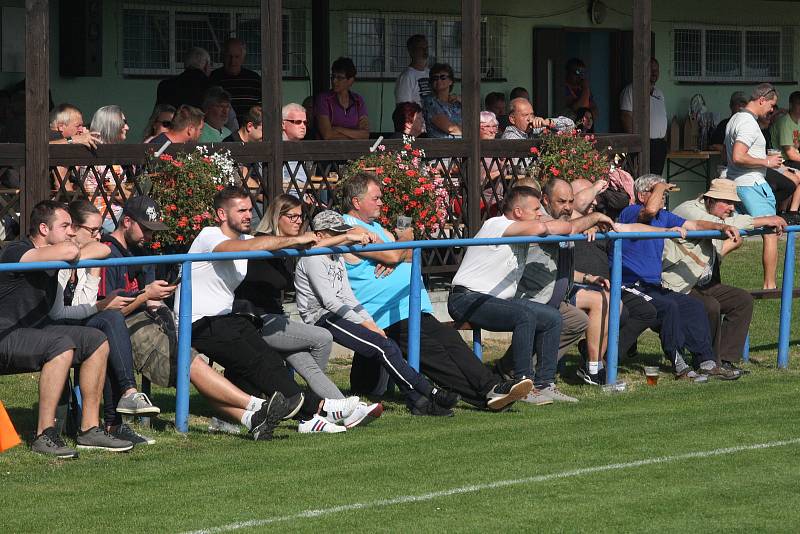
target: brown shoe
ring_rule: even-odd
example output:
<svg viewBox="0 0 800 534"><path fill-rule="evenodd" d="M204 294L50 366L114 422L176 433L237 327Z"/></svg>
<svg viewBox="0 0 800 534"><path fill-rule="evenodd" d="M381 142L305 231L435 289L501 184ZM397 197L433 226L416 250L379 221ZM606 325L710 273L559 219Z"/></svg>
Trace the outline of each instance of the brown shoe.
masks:
<svg viewBox="0 0 800 534"><path fill-rule="evenodd" d="M715 364L713 368L709 369L704 369L701 367L699 371L701 375L708 376L709 378L713 378L723 380L736 380L740 378L741 374L737 372L730 369L725 368Z"/></svg>

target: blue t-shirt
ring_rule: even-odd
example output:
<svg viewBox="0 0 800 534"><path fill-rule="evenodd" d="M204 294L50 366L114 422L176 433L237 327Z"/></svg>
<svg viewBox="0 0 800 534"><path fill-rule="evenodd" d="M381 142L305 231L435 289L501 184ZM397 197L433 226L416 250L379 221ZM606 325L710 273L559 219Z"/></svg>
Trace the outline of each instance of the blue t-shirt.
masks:
<svg viewBox="0 0 800 534"><path fill-rule="evenodd" d="M352 264L345 262L348 278L353 291L357 299L370 314L378 326L384 329L400 321L407 319L409 315L409 303L411 268L411 264L405 262L398 264L389 276L376 279L375 268L379 264L375 260L364 258L357 264ZM344 215L345 223L352 225L359 225L376 234L385 242L391 242L386 232L377 222L367 223L348 215ZM421 297L421 309L423 313L433 313L433 308L428 294L423 285Z"/></svg>
<svg viewBox="0 0 800 534"><path fill-rule="evenodd" d="M661 286L662 262L664 243L663 239L642 239L640 240L624 240L622 247L622 281L624 285L630 285L640 281ZM687 221L663 208L649 223L652 226L662 228L680 227ZM623 223L638 223L638 217L643 205L637 204L626 207L619 215L618 222Z"/></svg>

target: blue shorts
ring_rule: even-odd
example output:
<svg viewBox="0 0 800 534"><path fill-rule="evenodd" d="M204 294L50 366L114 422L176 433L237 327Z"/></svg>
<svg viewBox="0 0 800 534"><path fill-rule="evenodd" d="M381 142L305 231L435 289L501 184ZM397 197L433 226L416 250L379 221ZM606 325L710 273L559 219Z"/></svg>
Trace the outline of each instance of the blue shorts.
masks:
<svg viewBox="0 0 800 534"><path fill-rule="evenodd" d="M776 215L776 200L772 191L767 182L750 186L736 186L737 193L741 200L741 204L737 206L737 211L743 212L753 217Z"/></svg>

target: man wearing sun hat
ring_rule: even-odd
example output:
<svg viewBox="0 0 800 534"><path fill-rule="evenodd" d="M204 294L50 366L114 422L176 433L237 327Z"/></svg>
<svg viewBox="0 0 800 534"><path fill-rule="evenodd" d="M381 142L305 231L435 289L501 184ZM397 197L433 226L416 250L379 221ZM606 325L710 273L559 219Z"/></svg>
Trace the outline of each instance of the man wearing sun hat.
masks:
<svg viewBox="0 0 800 534"><path fill-rule="evenodd" d="M720 264L724 256L741 246L743 239L738 237L725 240L695 239L682 239L666 240L663 255L662 286L678 293L687 293L703 302L709 317L715 356L719 365L737 371L734 363L740 360L752 316L753 300L747 291L720 283ZM734 208L740 201L734 181L724 179L714 179L708 191L696 199L684 202L673 210L674 214L689 220L703 220L731 225L741 230L765 227L774 227L778 235L787 224L782 218L774 215L754 217L735 213Z"/></svg>

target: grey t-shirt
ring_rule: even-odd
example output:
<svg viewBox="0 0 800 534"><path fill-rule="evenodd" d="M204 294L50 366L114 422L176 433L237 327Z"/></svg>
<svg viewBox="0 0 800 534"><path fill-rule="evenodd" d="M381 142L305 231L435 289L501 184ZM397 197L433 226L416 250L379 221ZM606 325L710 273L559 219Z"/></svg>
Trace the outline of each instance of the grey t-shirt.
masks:
<svg viewBox="0 0 800 534"><path fill-rule="evenodd" d="M549 304L557 306L568 294L573 284L574 260L574 242L549 243L539 244L531 243L528 254L527 262L518 286L516 297L529 299L542 304Z"/></svg>
<svg viewBox="0 0 800 534"><path fill-rule="evenodd" d="M343 258L339 255L320 255L304 257L299 260L295 273L296 305L303 321L308 324L314 324L327 314L332 313L354 323L359 324L366 320L373 320L370 315L355 297L347 277L347 273Z"/></svg>

